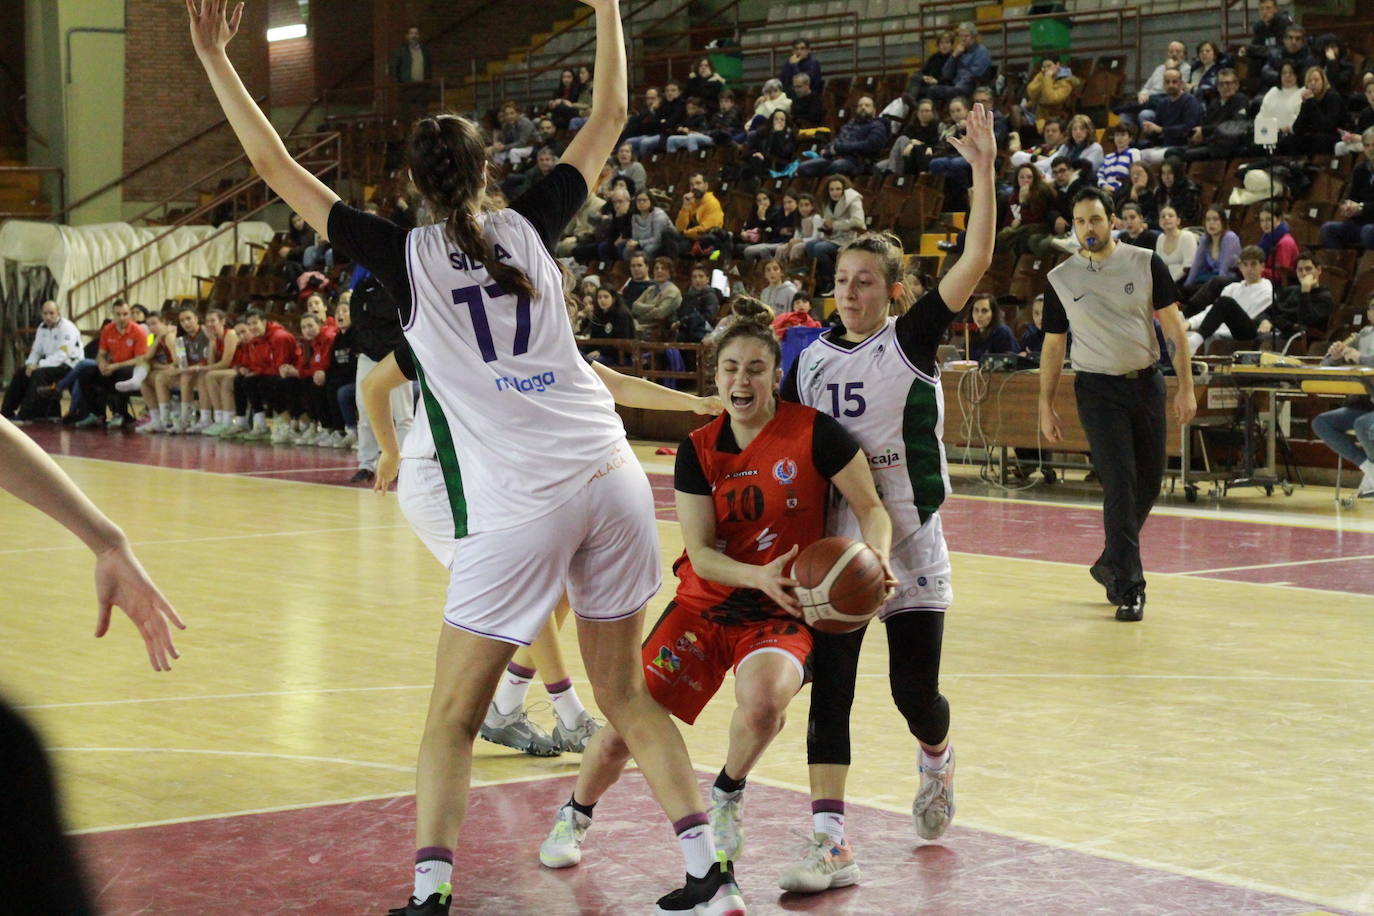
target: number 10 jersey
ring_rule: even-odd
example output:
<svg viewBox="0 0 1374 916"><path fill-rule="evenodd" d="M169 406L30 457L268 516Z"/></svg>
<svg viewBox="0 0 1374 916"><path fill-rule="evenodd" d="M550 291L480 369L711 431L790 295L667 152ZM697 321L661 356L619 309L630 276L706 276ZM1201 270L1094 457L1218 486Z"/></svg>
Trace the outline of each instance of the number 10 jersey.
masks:
<svg viewBox="0 0 1374 916"><path fill-rule="evenodd" d="M483 232L498 258L523 270L534 288L533 297L511 295L496 285L476 255L458 251L442 223L410 230L405 241L412 307L403 331L416 365L423 410L454 517L455 537L518 526L545 515L567 501L597 474L625 433L611 396L578 351L564 304L561 273L534 227L516 211L500 210L480 216Z"/></svg>

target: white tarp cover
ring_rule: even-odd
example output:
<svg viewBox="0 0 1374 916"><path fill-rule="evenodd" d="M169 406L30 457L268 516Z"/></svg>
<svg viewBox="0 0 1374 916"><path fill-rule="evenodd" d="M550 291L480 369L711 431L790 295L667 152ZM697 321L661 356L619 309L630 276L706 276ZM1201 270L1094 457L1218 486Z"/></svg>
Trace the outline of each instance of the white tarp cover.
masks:
<svg viewBox="0 0 1374 916"><path fill-rule="evenodd" d="M64 314L79 314L122 289L125 271L117 269L107 271L99 279L75 291L68 304L68 290L166 232L166 227L136 227L122 222L72 227L39 222L10 220L0 224L0 294L8 294L3 288L11 261L18 266L47 265L56 282L58 304ZM248 243L266 244L275 231L265 222L241 222L235 232L232 225L179 227L128 260L127 277L132 286L124 295L131 303L141 303L154 310L166 299L199 294L196 276L215 276L224 264L254 262L258 256ZM150 274L154 269L212 235L214 239L160 271ZM104 316L93 314L78 322L86 329L98 327ZM238 252L234 251L234 238L238 239Z"/></svg>

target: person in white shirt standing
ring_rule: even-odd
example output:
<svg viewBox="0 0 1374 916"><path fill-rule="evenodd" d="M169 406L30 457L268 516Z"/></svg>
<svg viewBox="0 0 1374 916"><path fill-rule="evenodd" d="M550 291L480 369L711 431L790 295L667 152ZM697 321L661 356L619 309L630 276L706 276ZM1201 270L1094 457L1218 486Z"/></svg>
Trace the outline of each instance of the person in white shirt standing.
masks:
<svg viewBox="0 0 1374 916"><path fill-rule="evenodd" d="M70 371L83 354L81 334L73 322L61 317L56 303L49 299L41 307L42 321L36 332L34 343L22 368L17 369L6 390L0 415L12 420L27 421L59 414L60 403L56 395L55 384Z"/></svg>
<svg viewBox="0 0 1374 916"><path fill-rule="evenodd" d="M705 806L682 735L647 691L639 658L645 605L662 584L653 490L628 444L610 392L579 352L568 321L559 267L550 252L598 179L626 120L627 66L618 0L584 0L595 12L594 103L559 164L510 207L495 207L481 128L471 120L446 113L416 121L404 151L411 179L442 221L411 230L349 206L292 157L235 72L225 48L240 24L242 4L226 19L227 0L187 0L193 44L221 106L254 169L295 211L350 259L370 268L395 300L422 394L425 421L406 438L409 453L426 429L434 448L415 487L429 492L434 521L420 535L449 561L450 581L435 665L435 680L417 762L414 891L390 916L447 916L454 896L465 910L495 893L483 860L470 857L454 869L454 849L467 812L474 742L494 691L516 648L534 640L565 590L576 612L583 659L599 708L622 735L675 830L688 872L685 886L659 899L657 913L745 916L731 863L718 861ZM327 892L327 880L312 888L303 880L303 894Z"/></svg>
<svg viewBox="0 0 1374 916"><path fill-rule="evenodd" d="M1190 355L1197 352L1207 340L1213 337L1252 341L1260 336L1259 321L1274 303L1274 291L1270 280L1262 276L1265 256L1263 250L1257 246L1247 246L1240 254L1240 269L1243 280L1226 285L1216 301L1190 317L1187 322Z"/></svg>

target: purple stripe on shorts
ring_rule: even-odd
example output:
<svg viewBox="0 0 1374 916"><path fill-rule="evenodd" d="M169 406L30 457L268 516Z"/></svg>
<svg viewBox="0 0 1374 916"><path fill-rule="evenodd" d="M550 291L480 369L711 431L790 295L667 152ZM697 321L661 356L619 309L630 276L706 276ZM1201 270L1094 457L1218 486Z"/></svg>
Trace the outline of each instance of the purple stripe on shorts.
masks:
<svg viewBox="0 0 1374 916"><path fill-rule="evenodd" d="M843 800L835 799L820 799L813 801L811 806L813 814L828 813L844 815L845 811L845 804Z"/></svg>
<svg viewBox="0 0 1374 916"><path fill-rule="evenodd" d="M570 676L557 682L545 685L547 692L551 694L564 692L572 687L572 682Z"/></svg>
<svg viewBox="0 0 1374 916"><path fill-rule="evenodd" d="M696 813L673 822L673 828L676 834L680 835L686 831L696 827L705 826L709 825L709 819L705 813Z"/></svg>
<svg viewBox="0 0 1374 916"><path fill-rule="evenodd" d="M445 618L446 625L487 638L528 647L530 642L513 637L481 631L474 628L462 625Z"/></svg>
<svg viewBox="0 0 1374 916"><path fill-rule="evenodd" d="M643 611L649 600L660 591L662 585L661 580L639 604L634 610L613 616L588 616L574 610L575 615L580 619L584 619L593 622L610 622L630 618Z"/></svg>
<svg viewBox="0 0 1374 916"><path fill-rule="evenodd" d="M427 861L440 861L452 864L453 860L453 854L451 849L440 847L425 847L416 851L415 858L415 863L421 863Z"/></svg>
<svg viewBox="0 0 1374 916"><path fill-rule="evenodd" d="M523 678L528 680L534 677L536 673L536 669L525 667L512 662L507 665L507 671L517 677Z"/></svg>

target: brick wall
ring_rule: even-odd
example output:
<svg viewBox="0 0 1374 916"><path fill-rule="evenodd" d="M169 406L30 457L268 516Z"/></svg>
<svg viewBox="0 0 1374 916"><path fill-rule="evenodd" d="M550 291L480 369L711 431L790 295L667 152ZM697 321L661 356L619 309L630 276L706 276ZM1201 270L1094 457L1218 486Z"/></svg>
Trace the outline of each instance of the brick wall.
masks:
<svg viewBox="0 0 1374 916"><path fill-rule="evenodd" d="M314 36L309 34L302 38L269 43L270 89L270 102L272 106L295 106L308 104L315 96ZM271 0L268 6L268 28L301 23L298 0Z"/></svg>
<svg viewBox="0 0 1374 916"><path fill-rule="evenodd" d="M192 48L182 0L127 0L125 115L123 161L126 172L223 117L221 110ZM224 127L171 156L125 183L125 200L149 201L163 198L190 180L238 155L242 151L230 131ZM269 12L263 3L247 3L239 32L228 48L231 59L252 96L265 95L269 88L269 54L265 35Z"/></svg>

